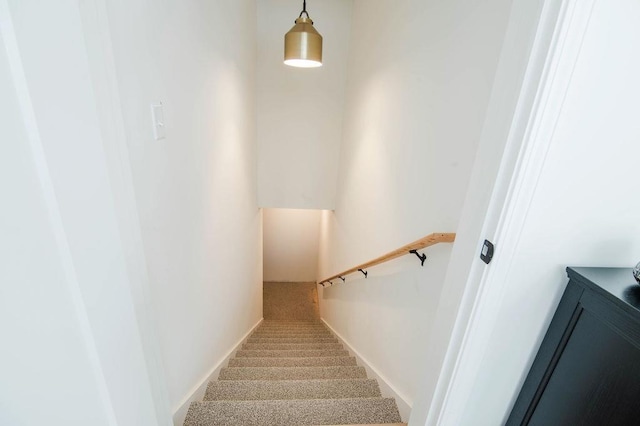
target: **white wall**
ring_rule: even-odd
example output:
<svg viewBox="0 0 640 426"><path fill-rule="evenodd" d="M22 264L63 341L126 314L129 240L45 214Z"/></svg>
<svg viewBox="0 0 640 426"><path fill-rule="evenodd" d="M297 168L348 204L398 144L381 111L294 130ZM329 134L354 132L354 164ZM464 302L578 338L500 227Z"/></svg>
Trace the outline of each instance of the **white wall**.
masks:
<svg viewBox="0 0 640 426"><path fill-rule="evenodd" d="M262 281L260 215L257 205L256 155L254 125L255 3L250 0L156 2L127 0L105 2L132 174L148 270L151 297L158 322L159 338L171 409L176 413L225 355L262 316ZM167 138L159 141L153 141L150 112L151 101L163 101Z"/></svg>
<svg viewBox="0 0 640 426"><path fill-rule="evenodd" d="M579 8L589 20L584 39L572 43L580 48L577 59L567 91L562 100L560 113L549 118L553 131L540 174L532 177L537 181L531 196L516 200L515 211L526 211L513 219L519 226L502 235L502 244L515 244L504 260L497 258L494 267L503 272L490 275L486 287L496 289L485 297L501 300L479 307L481 324L476 324L475 331L480 333L489 326L482 352L476 351L472 373L457 391L469 394L458 402L454 423L491 425L505 422L567 283L565 266L633 266L640 258L640 224L637 219L640 203L638 196L637 159L640 155L640 128L637 123L640 95L640 61L636 52L640 37L640 6L633 0L596 1L592 11L588 2ZM482 309L496 310L491 315Z"/></svg>
<svg viewBox="0 0 640 426"><path fill-rule="evenodd" d="M3 105L2 164L3 197L2 240L3 267L2 288L4 339L1 364L3 369L1 424L106 424L113 425L168 424L168 413L154 389L148 354L142 342L138 301L133 296L136 283L127 263L128 250L121 235L121 218L114 189L109 161L96 100L81 11L76 1L63 1L51 4L34 1L0 1L0 29L7 55L1 58ZM12 81L6 80L10 69Z"/></svg>
<svg viewBox="0 0 640 426"><path fill-rule="evenodd" d="M545 62L560 8L559 1L527 0L516 0L511 7L509 21L493 84L484 125L481 133L454 245L433 322L429 347L424 358L420 389L411 414L411 424L437 424L444 400L450 387L458 356L479 287L478 282L488 267L478 257L484 238L491 239L504 204L526 126L526 121L516 127L513 123L528 117L534 105L539 81L543 79ZM524 84L525 76L529 81Z"/></svg>
<svg viewBox="0 0 640 426"><path fill-rule="evenodd" d="M320 217L322 211L314 210L288 209L263 209L263 254L264 258L263 271L263 281L301 282L314 282L317 277L317 271L319 247Z"/></svg>
<svg viewBox="0 0 640 426"><path fill-rule="evenodd" d="M0 213L0 331L2 337L2 349L0 355L0 424L13 425L49 424L54 425L78 425L82 424L109 425L110 406L103 404L101 392L105 382L92 359L95 355L95 346L88 344L85 331L86 315L78 304L77 291L67 276L50 211L34 154L31 150L5 51L5 44L0 33L0 118L0 192L3 198ZM7 17L0 14L0 24L6 29ZM76 404L73 410L68 410L69 404ZM61 392L62 382L66 388Z"/></svg>
<svg viewBox="0 0 640 426"><path fill-rule="evenodd" d="M333 209L335 205L335 196L342 128L343 110L351 17L352 0L328 0L308 2L308 11L323 39L323 66L315 69L299 69L283 65L284 35L292 27L302 8L302 2L297 0L257 0L258 13L257 32L258 41L256 90L257 96L257 119L259 202L260 207L323 209Z"/></svg>
<svg viewBox="0 0 640 426"><path fill-rule="evenodd" d="M511 5L511 0L494 0L471 5L464 1L441 2L367 0L354 3L346 106L336 210L325 214L323 222L320 277L330 275L380 255L433 232L456 232L489 99ZM409 405L413 404L419 388L424 357L430 344L431 329L452 247L445 244L426 250L429 258L422 269L415 258L407 257L388 265L370 270L368 280L354 274L346 282L321 291L321 315L384 376Z"/></svg>

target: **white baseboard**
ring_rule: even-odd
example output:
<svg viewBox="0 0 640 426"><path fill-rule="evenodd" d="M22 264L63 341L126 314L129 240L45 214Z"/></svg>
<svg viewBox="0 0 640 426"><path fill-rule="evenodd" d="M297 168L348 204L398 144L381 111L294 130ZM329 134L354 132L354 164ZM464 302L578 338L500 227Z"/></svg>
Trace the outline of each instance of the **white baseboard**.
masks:
<svg viewBox="0 0 640 426"><path fill-rule="evenodd" d="M189 394L188 394L174 411L173 418L173 422L174 426L182 426L186 417L188 409L191 403L195 401L201 401L203 398L209 381L216 379L221 369L225 366L235 353L249 337L258 326L262 323L263 319L260 319L245 335L225 356L222 360L215 365L212 369Z"/></svg>
<svg viewBox="0 0 640 426"><path fill-rule="evenodd" d="M407 401L406 398L399 393L380 372L379 372L356 350L334 329L328 324L324 318L320 319L331 331L347 348L356 358L357 362L366 369L368 377L376 379L378 381L382 395L388 398L390 397L395 399L403 422L408 422L412 407Z"/></svg>

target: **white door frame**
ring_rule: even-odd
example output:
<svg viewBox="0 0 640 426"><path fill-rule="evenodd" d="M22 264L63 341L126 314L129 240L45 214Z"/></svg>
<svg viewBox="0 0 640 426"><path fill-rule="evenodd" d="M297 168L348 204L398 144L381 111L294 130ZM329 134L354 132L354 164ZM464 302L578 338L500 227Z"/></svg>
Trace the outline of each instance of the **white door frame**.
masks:
<svg viewBox="0 0 640 426"><path fill-rule="evenodd" d="M545 163L546 157L583 40L595 0L546 0L539 24L497 179L483 226L482 239L486 238L496 243L496 254L490 266L475 265L468 276L463 299L470 296L471 304L461 305L426 421L426 425L458 425L471 394L489 338L493 332L508 284L506 280L537 184Z"/></svg>

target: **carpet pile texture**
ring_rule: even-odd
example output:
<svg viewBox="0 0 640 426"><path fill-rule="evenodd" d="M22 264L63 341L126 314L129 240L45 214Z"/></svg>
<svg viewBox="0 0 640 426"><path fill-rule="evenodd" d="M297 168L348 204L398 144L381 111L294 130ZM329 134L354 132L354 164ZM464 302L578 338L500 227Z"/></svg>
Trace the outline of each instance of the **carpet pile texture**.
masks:
<svg viewBox="0 0 640 426"><path fill-rule="evenodd" d="M383 398L376 380L368 379L364 368L356 365L356 359L350 356L341 344L321 322L316 320L296 321L270 320L263 322L221 372L217 381L210 381L203 401L191 403L184 426L271 426L400 424L401 420L394 398Z"/></svg>

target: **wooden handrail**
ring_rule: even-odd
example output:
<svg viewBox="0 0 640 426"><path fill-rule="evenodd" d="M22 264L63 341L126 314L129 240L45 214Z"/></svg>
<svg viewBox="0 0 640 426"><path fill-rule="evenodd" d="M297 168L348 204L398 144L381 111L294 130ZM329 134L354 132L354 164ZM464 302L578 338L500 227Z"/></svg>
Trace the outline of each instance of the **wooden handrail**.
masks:
<svg viewBox="0 0 640 426"><path fill-rule="evenodd" d="M340 273L324 279L318 282L318 284L329 282L341 277L344 278L345 276L360 270L364 270L371 267L391 260L404 255L408 254L413 250L418 250L440 243L449 243L454 242L456 235L455 233L433 233L407 245L401 247L382 256L349 269Z"/></svg>

